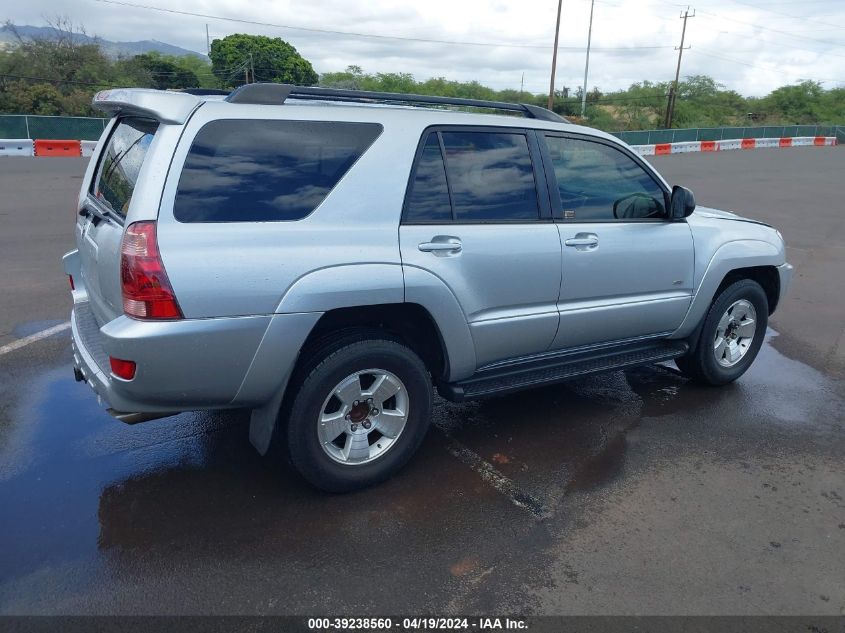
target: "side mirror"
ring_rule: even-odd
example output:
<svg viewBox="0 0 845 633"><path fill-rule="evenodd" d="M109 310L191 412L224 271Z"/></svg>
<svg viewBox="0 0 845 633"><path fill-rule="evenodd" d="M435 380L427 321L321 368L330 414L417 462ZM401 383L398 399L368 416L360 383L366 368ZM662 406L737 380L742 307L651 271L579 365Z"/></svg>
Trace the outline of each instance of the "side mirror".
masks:
<svg viewBox="0 0 845 633"><path fill-rule="evenodd" d="M676 220L688 217L694 211L696 204L694 194L688 188L676 185L673 188L670 201L670 215L671 219Z"/></svg>

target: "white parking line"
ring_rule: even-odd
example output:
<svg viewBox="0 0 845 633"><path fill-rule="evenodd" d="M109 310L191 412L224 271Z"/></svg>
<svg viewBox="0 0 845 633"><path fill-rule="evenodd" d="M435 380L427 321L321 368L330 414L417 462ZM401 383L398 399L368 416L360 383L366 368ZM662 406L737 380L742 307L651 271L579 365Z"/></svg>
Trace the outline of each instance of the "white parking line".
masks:
<svg viewBox="0 0 845 633"><path fill-rule="evenodd" d="M549 513L544 503L521 489L510 479L500 472L492 465L475 452L462 444L444 432L448 441L447 449L451 454L480 475L482 479L507 498L516 506L526 510L539 519L548 517Z"/></svg>
<svg viewBox="0 0 845 633"><path fill-rule="evenodd" d="M16 350L38 341L69 329L71 325L69 321L57 325L20 339L0 347L0 356Z"/></svg>

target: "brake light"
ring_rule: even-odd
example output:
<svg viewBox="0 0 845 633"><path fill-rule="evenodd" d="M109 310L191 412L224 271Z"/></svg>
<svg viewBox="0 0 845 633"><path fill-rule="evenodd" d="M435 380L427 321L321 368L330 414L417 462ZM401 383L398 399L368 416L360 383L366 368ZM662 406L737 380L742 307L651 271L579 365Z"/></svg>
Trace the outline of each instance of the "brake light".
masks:
<svg viewBox="0 0 845 633"><path fill-rule="evenodd" d="M114 375L125 380L131 380L134 378L136 371L136 363L133 361L118 359L113 357L109 357L111 370Z"/></svg>
<svg viewBox="0 0 845 633"><path fill-rule="evenodd" d="M124 312L129 316L140 319L180 319L184 317L179 306L163 265L157 244L155 220L132 223L125 231L121 247L121 278Z"/></svg>

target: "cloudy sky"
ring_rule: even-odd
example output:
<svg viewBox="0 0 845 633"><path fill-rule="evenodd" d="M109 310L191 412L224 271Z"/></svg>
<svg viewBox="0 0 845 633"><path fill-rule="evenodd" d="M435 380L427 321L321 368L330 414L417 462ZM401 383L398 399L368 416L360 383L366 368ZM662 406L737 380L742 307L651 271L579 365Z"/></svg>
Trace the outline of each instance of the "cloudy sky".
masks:
<svg viewBox="0 0 845 633"><path fill-rule="evenodd" d="M97 0L31 0L6 4L6 17L17 24L42 25L45 17L64 15L85 26L88 33L115 41L155 39L205 53L207 23L212 39L239 31L280 37L292 43L321 72L339 71L354 63L368 72L411 72L418 80L436 76L459 80L475 79L494 88L519 88L523 76L526 91L547 92L557 0L370 0L355 2L337 0L130 0L120 3ZM782 84L803 79L820 80L827 88L845 85L845 0L703 0L690 6L697 14L688 23L682 75L705 74L746 95L761 95ZM673 78L682 23L678 16L688 5L656 0L595 0L589 85L612 91L644 79L659 81ZM563 0L560 49L556 85L575 87L582 84L590 0ZM149 7L203 14L209 17L163 12ZM231 19L258 21L268 25L238 23Z"/></svg>

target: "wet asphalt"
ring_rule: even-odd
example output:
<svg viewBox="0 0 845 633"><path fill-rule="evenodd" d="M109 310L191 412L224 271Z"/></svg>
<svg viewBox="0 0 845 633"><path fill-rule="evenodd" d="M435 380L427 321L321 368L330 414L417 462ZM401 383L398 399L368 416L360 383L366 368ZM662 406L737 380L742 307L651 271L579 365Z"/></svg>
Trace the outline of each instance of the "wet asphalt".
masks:
<svg viewBox="0 0 845 633"><path fill-rule="evenodd" d="M845 150L834 147L663 157L652 162L669 180L693 188L700 204L733 210L775 224L785 234L798 273L754 366L738 383L717 390L692 385L668 367L649 367L601 375L478 403L454 404L437 401L433 428L416 458L394 479L376 488L341 496L318 493L297 478L277 450L261 459L247 443L247 413L190 413L129 427L113 420L98 407L90 389L73 381L67 332L0 355L0 614L395 614L399 613L664 614L845 614L845 356L842 332L845 327ZM75 159L0 159L0 346L65 320L71 303L58 258L72 243L73 203L85 163Z"/></svg>

